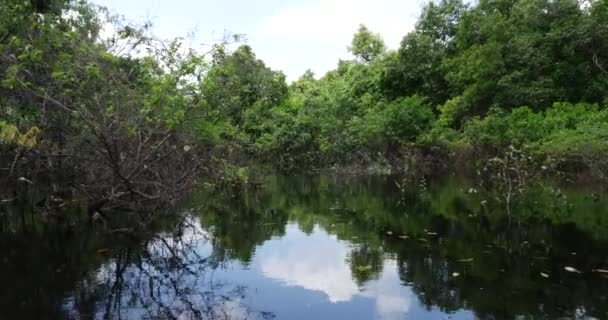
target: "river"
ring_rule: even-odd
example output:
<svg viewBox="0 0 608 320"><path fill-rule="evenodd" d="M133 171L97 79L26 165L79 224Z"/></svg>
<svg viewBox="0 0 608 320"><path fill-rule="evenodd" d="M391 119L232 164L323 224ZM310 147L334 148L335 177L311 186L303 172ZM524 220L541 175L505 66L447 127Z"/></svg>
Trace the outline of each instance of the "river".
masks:
<svg viewBox="0 0 608 320"><path fill-rule="evenodd" d="M133 235L123 230L105 231L100 226L50 230L31 222L26 228L8 220L6 208L2 209L2 222L0 274L0 319L400 319L608 319L608 196L601 192L550 185L536 186L522 192L507 210L499 194L481 190L473 183L453 177L432 181L413 179L406 181L392 177L344 177L322 176L268 176L260 187L229 192L211 191L202 186L187 199L176 216L166 219L144 235Z"/></svg>

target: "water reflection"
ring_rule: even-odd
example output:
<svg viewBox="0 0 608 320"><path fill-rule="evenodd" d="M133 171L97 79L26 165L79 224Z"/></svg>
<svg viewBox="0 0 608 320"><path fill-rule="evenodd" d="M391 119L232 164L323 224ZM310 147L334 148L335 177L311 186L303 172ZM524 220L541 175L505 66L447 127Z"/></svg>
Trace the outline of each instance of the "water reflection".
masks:
<svg viewBox="0 0 608 320"><path fill-rule="evenodd" d="M0 247L5 254L0 264L0 280L4 285L0 291L0 318L41 319L234 319L257 318L301 319L506 319L608 318L608 275L601 270L608 269L608 202L605 196L545 187L529 190L513 207L511 220L492 194L486 194L461 181L447 180L435 182L415 181L407 188L398 189L390 178L353 178L344 180L322 176L318 177L270 177L263 188L235 194L202 190L186 206L188 213L158 223L142 232L118 229L109 234L85 227L53 230L33 224L24 232L5 232L0 235ZM20 222L10 221L10 229L2 224L2 230L16 230Z"/></svg>
<svg viewBox="0 0 608 320"><path fill-rule="evenodd" d="M606 211L608 207L605 199L546 187L532 189L512 208L516 215L509 219L504 208L488 194L475 190L470 186L454 180L422 186L415 183L411 189L399 190L389 181L374 178L340 181L325 177L289 179L279 177L270 180L265 190L232 196L228 202L215 195L205 199L200 214L202 223L213 231L214 251L231 253L230 257L243 257L242 263L254 269L259 264L259 273L284 285L323 293L327 303L361 307L365 298L374 302L373 317L386 318L434 319L448 316L457 319L486 319L608 317L608 281L605 274L593 271L608 266ZM336 308L323 309L334 317L369 318L369 314L340 311ZM582 274L566 271L568 266L582 270ZM236 232L232 227L235 223L241 227Z"/></svg>
<svg viewBox="0 0 608 320"><path fill-rule="evenodd" d="M119 229L112 232L97 233L93 230L48 230L43 239L35 239L36 234L24 234L5 236L0 243L4 244L7 253L0 267L1 280L4 286L0 292L0 319L253 319L268 319L273 317L272 313L253 310L240 301L247 292L243 286L217 281L213 277L214 266L209 255L204 249L207 245L208 238L198 222L188 215L184 215L178 220L173 219L147 232L135 232Z"/></svg>
<svg viewBox="0 0 608 320"><path fill-rule="evenodd" d="M400 285L396 261L388 259L377 273L373 282L365 284L357 283L357 279L353 279L349 262L352 246L348 242L340 241L318 228L313 228L309 235L302 232L294 223L287 227L286 233L290 236L283 239L271 240L267 242L257 251L255 260L259 265L261 273L268 278L280 280L284 284L288 286L297 286L308 290L319 291L326 295L328 301L332 303L343 303L351 301L358 295L374 300L378 318L383 319L398 319L408 312L413 296L411 291Z"/></svg>
<svg viewBox="0 0 608 320"><path fill-rule="evenodd" d="M334 302L349 301L359 291L357 286L352 279L348 266L344 263L349 252L347 244L337 241L334 237L330 237L317 231L308 236L302 233L297 229L297 225L290 225L287 229L288 238L267 242L259 251L256 258L259 262L262 273L269 278L282 280L285 284L299 286L311 290L323 291L328 297L329 301Z"/></svg>

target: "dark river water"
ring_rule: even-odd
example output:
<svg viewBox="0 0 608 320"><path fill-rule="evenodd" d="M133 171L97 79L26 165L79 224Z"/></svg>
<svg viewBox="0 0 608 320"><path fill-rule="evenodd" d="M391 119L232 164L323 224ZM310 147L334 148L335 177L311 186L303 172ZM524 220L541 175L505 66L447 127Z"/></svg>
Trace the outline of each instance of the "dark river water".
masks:
<svg viewBox="0 0 608 320"><path fill-rule="evenodd" d="M235 192L210 192L201 187L183 207L179 216L159 223L152 232L135 236L124 230L101 231L99 226L49 230L29 216L13 222L9 208L0 209L2 259L0 263L0 319L474 319L608 319L608 196L591 191L542 186L533 187L517 196L508 211L499 194L480 191L474 185L451 178L433 182L423 180L403 181L387 177L339 178L326 176L304 177L272 176L258 189Z"/></svg>

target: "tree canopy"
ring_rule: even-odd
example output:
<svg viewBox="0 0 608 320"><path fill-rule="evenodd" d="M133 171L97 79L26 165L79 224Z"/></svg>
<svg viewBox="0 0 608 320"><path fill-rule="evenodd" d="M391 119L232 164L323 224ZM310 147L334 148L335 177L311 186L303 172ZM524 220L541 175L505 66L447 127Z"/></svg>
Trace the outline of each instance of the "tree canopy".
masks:
<svg viewBox="0 0 608 320"><path fill-rule="evenodd" d="M412 31L404 36L397 50L388 50L380 35L360 24L348 48L354 59L338 61L336 68L320 76L309 71L289 85L283 73L267 67L247 44L232 46L225 43L215 44L207 55L183 47L180 41L159 42L146 28L118 24L116 36L107 42L98 37L108 15L104 10L81 1L10 1L0 13L0 76L2 83L0 134L5 148L39 148L44 145L54 150L79 150L94 137L121 136L128 141L137 131L152 134L173 130L203 146L236 146L248 150L258 159L291 168L366 160L412 148L438 148L454 152L472 147L498 150L514 143L538 153L603 153L608 129L605 124L608 89L608 0L481 0L473 4L457 0L428 1Z"/></svg>

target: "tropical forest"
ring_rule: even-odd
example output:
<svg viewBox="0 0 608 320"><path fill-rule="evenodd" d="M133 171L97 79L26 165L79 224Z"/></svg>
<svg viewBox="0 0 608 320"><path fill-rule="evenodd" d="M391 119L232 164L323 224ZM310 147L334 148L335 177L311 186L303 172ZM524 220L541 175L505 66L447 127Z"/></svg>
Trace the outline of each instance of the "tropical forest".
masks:
<svg viewBox="0 0 608 320"><path fill-rule="evenodd" d="M192 46L192 35L160 36L153 22L136 22L90 0L0 0L0 261L0 319L581 319L608 319L608 0L427 0L420 4L414 24L395 47L363 20L353 31L342 51L350 58L336 58L332 69L320 74L310 69L294 78L263 60L245 34L227 33L210 43Z"/></svg>

